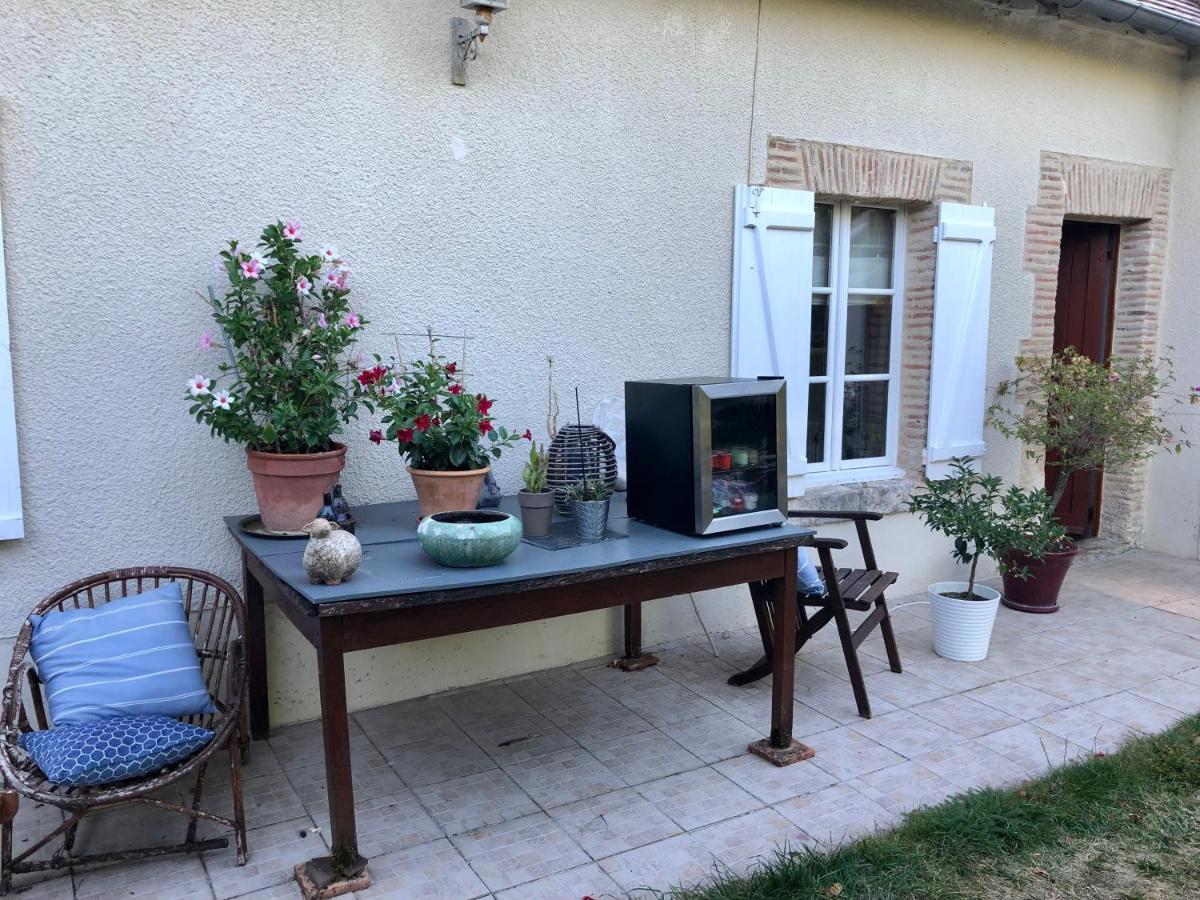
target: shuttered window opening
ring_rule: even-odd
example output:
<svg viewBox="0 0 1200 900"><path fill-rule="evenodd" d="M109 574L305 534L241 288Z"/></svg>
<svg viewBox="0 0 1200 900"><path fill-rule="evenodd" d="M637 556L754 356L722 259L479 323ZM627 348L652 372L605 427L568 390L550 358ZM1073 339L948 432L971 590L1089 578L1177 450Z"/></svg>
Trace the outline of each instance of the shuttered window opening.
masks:
<svg viewBox="0 0 1200 900"><path fill-rule="evenodd" d="M902 361L904 258L907 245L905 207L897 205L818 201L812 192L743 185L736 194L731 332L731 374L742 377L772 375L787 378L788 497L800 497L807 485L920 475L897 469ZM953 456L983 455L992 249L995 240L994 211L988 207L943 203L931 242L937 240L932 349L925 471L931 477L943 477Z"/></svg>
<svg viewBox="0 0 1200 900"><path fill-rule="evenodd" d="M904 236L904 208L825 202L816 202L813 273L808 354L806 448L808 483L893 476L897 453L902 331Z"/></svg>

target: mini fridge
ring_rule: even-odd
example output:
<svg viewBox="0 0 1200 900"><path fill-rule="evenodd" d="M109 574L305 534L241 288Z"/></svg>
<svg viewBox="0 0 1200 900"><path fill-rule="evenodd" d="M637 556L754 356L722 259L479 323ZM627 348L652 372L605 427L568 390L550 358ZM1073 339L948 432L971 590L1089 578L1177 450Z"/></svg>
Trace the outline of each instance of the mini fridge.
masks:
<svg viewBox="0 0 1200 900"><path fill-rule="evenodd" d="M625 383L628 515L651 524L688 534L703 535L786 522L786 387L783 378L702 377L630 382Z"/></svg>

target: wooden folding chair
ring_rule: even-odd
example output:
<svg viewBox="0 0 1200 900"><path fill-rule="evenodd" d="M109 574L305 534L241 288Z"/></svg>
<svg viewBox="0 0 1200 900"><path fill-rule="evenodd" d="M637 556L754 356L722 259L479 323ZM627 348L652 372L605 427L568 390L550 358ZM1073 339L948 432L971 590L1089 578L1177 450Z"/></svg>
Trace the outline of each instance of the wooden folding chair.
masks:
<svg viewBox="0 0 1200 900"><path fill-rule="evenodd" d="M788 516L798 518L846 519L854 521L866 569L836 568L833 559L833 551L847 548L847 541L835 538L816 538L813 543L819 554L826 591L822 596L810 596L797 592L798 611L796 643L797 652L822 628L831 621L835 623L859 713L863 718L871 718L871 712L857 649L876 627L880 628L891 672L900 673L902 669L884 593L898 578L898 573L878 569L866 522L882 519L879 513L851 511L791 511ZM735 674L728 679L729 685L745 685L771 674L774 605L763 583L751 584L751 594L765 655L746 671ZM870 613L857 627L852 630L847 609Z"/></svg>

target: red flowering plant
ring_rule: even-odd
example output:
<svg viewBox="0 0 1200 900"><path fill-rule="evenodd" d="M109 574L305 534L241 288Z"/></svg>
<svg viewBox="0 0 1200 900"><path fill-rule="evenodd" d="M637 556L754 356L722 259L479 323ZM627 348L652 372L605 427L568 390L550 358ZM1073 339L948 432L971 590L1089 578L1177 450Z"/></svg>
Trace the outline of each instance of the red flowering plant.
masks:
<svg viewBox="0 0 1200 900"><path fill-rule="evenodd" d="M464 389L457 363L447 360L432 350L427 357L404 364L384 365L381 357L376 356L376 365L359 373L357 380L359 394L382 413L382 428L370 432L370 441L380 445L384 440L396 442L400 453L414 469L437 471L464 471L484 468L519 440L532 437L528 430L520 434L494 422L490 412L494 402L485 395L472 393Z"/></svg>

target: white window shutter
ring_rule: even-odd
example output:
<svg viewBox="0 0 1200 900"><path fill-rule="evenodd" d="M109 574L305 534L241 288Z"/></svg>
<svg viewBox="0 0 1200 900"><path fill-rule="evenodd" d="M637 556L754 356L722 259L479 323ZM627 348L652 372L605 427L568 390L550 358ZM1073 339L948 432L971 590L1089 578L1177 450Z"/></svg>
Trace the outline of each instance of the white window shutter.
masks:
<svg viewBox="0 0 1200 900"><path fill-rule="evenodd" d="M3 219L0 213L0 540L16 539L24 536L17 448L17 443L10 335L8 322L5 267L3 248Z"/></svg>
<svg viewBox="0 0 1200 900"><path fill-rule="evenodd" d="M739 186L736 195L733 294L731 332L731 374L736 377L783 376L786 380L789 496L801 494L805 466L813 243L815 217L813 192L754 186Z"/></svg>
<svg viewBox="0 0 1200 900"><path fill-rule="evenodd" d="M927 448L925 454L927 478L945 478L949 473L949 460L955 456L980 457L985 452L984 429L992 253L996 235L993 208L943 202L939 209L939 219L935 236L937 243Z"/></svg>

